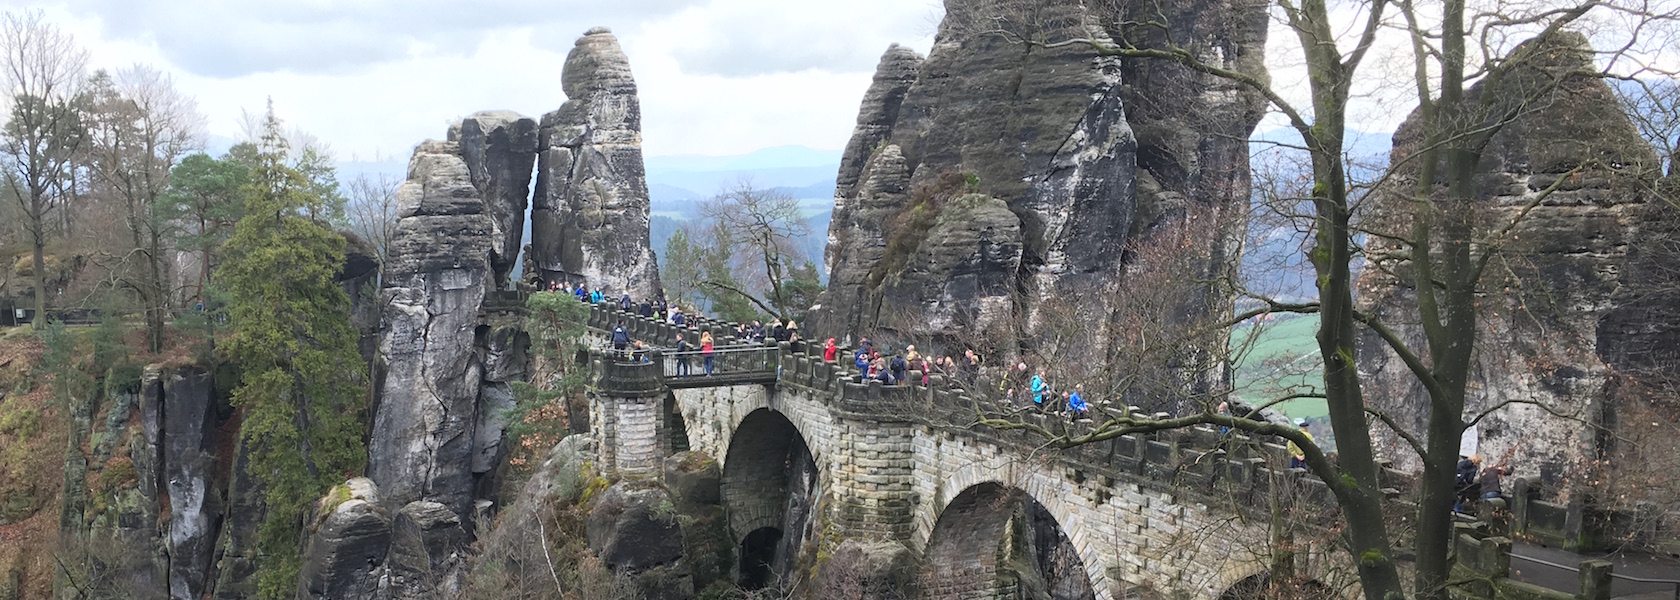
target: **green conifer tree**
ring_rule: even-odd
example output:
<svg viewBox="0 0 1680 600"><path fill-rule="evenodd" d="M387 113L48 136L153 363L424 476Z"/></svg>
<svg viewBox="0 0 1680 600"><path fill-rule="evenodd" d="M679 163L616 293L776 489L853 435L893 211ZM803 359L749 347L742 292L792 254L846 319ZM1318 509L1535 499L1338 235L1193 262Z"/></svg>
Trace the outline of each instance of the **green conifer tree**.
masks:
<svg viewBox="0 0 1680 600"><path fill-rule="evenodd" d="M314 501L344 479L363 470L365 448L361 438L367 374L356 348L357 335L348 318L348 295L334 282L344 263L345 239L313 216L329 213L308 177L287 165L287 144L271 107L244 197L245 210L224 250L217 277L227 290L232 332L226 345L232 359L240 364L243 375L232 401L242 412L241 440L249 450L250 474L264 486L266 511L258 531L258 591L261 598L287 598L295 596L304 526Z"/></svg>

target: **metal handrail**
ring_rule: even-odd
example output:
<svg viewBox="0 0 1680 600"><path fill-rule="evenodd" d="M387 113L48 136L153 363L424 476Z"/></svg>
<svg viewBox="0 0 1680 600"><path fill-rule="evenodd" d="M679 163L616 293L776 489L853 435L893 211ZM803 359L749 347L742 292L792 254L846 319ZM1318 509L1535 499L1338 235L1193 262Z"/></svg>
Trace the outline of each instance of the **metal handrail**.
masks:
<svg viewBox="0 0 1680 600"><path fill-rule="evenodd" d="M1670 584L1676 586L1676 599L1680 600L1680 580L1644 578L1621 574L1612 570L1610 576L1614 579L1619 579L1639 583ZM1526 556L1512 552L1508 556L1526 561L1578 573L1580 572L1579 567L1562 564L1535 557Z"/></svg>

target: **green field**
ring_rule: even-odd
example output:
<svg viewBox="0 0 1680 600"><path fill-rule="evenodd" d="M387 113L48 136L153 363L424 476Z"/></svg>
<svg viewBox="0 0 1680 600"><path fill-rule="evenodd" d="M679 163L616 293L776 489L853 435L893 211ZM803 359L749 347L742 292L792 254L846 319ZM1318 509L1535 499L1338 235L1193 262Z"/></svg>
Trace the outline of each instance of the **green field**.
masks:
<svg viewBox="0 0 1680 600"><path fill-rule="evenodd" d="M1261 403L1292 393L1317 391L1322 384L1321 374L1322 366L1315 337L1318 325L1317 316L1296 316L1243 326L1233 330L1230 341L1236 395L1247 403ZM1322 399L1298 399L1281 403L1273 408L1292 418L1318 419L1327 416L1327 407Z"/></svg>

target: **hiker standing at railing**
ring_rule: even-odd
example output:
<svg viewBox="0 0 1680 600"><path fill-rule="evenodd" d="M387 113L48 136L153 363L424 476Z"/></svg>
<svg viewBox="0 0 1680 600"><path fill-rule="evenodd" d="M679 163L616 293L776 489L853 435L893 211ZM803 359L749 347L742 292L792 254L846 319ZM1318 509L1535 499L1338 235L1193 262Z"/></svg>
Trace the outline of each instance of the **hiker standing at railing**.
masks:
<svg viewBox="0 0 1680 600"><path fill-rule="evenodd" d="M706 376L712 376L714 368L714 347L713 338L710 332L706 331L701 334L700 343L700 347L703 360L703 364Z"/></svg>
<svg viewBox="0 0 1680 600"><path fill-rule="evenodd" d="M690 357L687 353L692 350L692 346L687 342L682 334L678 333L675 347L676 355L676 370L677 376L684 377L691 375L691 368Z"/></svg>

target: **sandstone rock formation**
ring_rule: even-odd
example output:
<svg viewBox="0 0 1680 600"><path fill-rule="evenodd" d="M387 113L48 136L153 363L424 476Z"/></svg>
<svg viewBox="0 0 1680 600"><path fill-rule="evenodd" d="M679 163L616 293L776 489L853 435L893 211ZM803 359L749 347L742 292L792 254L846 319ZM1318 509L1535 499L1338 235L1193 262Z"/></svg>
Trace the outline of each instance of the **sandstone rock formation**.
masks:
<svg viewBox="0 0 1680 600"><path fill-rule="evenodd" d="M410 502L425 500L442 503L462 519L470 519L482 475L495 469L507 423L502 413L512 406L511 382L525 378L527 337L513 328L481 326L480 311L507 310L504 288L522 241L523 214L535 155L535 121L507 112L482 112L449 129L450 142L425 141L415 151L407 181L398 189L399 219L385 272L384 330L379 353L384 366L383 383L369 447L368 474L379 487L385 509L393 513Z"/></svg>
<svg viewBox="0 0 1680 600"><path fill-rule="evenodd" d="M463 563L467 544L471 542L460 517L446 506L437 502L417 501L404 506L397 514L392 525L391 545L388 555L390 584L387 597L396 600L423 600L429 598L454 596L460 589Z"/></svg>
<svg viewBox="0 0 1680 600"><path fill-rule="evenodd" d="M398 189L399 220L385 274L385 331L380 348L387 372L369 444L368 474L378 487L386 507L392 512L412 501L427 499L441 502L463 515L472 503L471 459L482 369L475 350L478 311L494 278L489 259L496 232L483 198L474 186L457 142L428 142L419 145L410 164L409 179Z"/></svg>
<svg viewBox="0 0 1680 600"><path fill-rule="evenodd" d="M449 140L460 144L461 156L467 165L472 183L483 198L493 227L490 261L494 274L494 289L505 289L509 283L509 277L523 244L523 230L530 192L532 172L537 150L537 121L509 111L487 111L474 114L449 130Z"/></svg>
<svg viewBox="0 0 1680 600"><path fill-rule="evenodd" d="M936 43L925 61L903 48L891 47L882 58L841 164L827 254L832 282L806 328L822 335L943 336L958 326L968 331L999 329L1030 336L1046 304L1073 304L1091 324L1089 343L1101 346L1112 286L1124 285L1127 245L1158 229L1190 223L1221 223L1247 201L1248 167L1243 142L1261 115L1261 99L1186 70L1163 69L1099 55L1086 45L1028 47L977 23L992 22L992 11L1031 13L1032 37L1109 39L1134 32L1102 29L1102 23L1126 22L1125 15L1067 0L1043 3L949 0ZM1231 68L1259 74L1266 26L1263 9L1192 2L1173 8L1175 42L1198 49ZM1203 270L1213 271L1241 237L1238 226L1206 229ZM1159 9L1140 0L1117 10L1142 13ZM1129 38L1145 45L1158 38L1131 34ZM1209 87L1231 93L1203 94Z"/></svg>
<svg viewBox="0 0 1680 600"><path fill-rule="evenodd" d="M304 553L299 597L326 600L372 600L383 597L379 592L379 579L391 539L391 520L384 508L380 506L377 491L372 481L365 478L352 478L321 501L326 514L317 516L318 527L311 537Z"/></svg>
<svg viewBox="0 0 1680 600"><path fill-rule="evenodd" d="M172 598L190 600L200 598L209 585L208 579L223 513L217 490L222 481L215 467L215 450L217 442L217 407L212 395L213 380L203 368L192 368L153 370L142 384L143 413L155 415L156 438L147 427L148 438L161 452L159 501L167 508L169 518L164 537L169 567L169 591Z"/></svg>
<svg viewBox="0 0 1680 600"><path fill-rule="evenodd" d="M1656 159L1622 111L1609 87L1600 80L1581 77L1558 87L1493 138L1478 168L1476 197L1488 213L1486 223L1507 224L1562 177L1562 185L1519 221L1502 256L1484 276L1477 348L1466 404L1467 419L1503 403L1512 402L1464 433L1490 464L1504 463L1523 476L1538 475L1551 484L1576 475L1600 456L1604 441L1595 426L1612 427L1617 402L1612 377L1629 348L1643 346L1664 334L1625 326L1627 311L1635 307L1628 291L1642 285L1632 249L1647 248L1666 226L1651 192L1654 177L1645 169ZM1429 409L1428 396L1394 353L1371 333L1360 340L1358 357L1367 403L1385 410L1412 433L1423 433ZM1361 303L1417 348L1424 348L1414 288L1380 269L1365 269L1358 283ZM1555 45L1546 61L1505 81L1511 89L1488 90L1478 85L1470 93L1526 98L1545 73L1569 68L1592 69L1591 50L1579 35L1566 35L1544 42ZM1403 198L1379 194L1373 226L1410 227ZM1420 127L1414 114L1395 134L1394 161L1401 161L1420 146ZM1386 429L1377 431L1396 450L1388 455L1404 467L1422 468ZM1674 356L1643 354L1620 368L1636 372L1635 363L1676 365ZM1372 245L1377 253L1393 248L1382 243Z"/></svg>
<svg viewBox="0 0 1680 600"><path fill-rule="evenodd" d="M641 149L641 116L637 89L627 60L614 36L606 28L595 28L579 39L567 59L561 81L568 99L558 110L543 116L538 147L540 153L533 212L531 253L545 281L583 282L601 288L614 296L626 292L639 299L661 295L655 256L649 246L650 200L646 185Z"/></svg>

